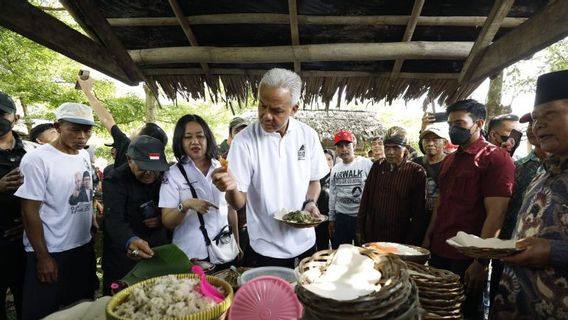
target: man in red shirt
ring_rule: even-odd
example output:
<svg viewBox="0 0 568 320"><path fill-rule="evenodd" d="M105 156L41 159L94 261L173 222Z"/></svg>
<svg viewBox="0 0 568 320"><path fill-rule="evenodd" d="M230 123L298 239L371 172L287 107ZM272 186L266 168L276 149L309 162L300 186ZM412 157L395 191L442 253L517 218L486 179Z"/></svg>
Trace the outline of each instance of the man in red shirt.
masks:
<svg viewBox="0 0 568 320"><path fill-rule="evenodd" d="M432 255L431 266L449 270L461 276L466 289L466 300L464 304L464 316L474 318L480 317L481 293L487 278L487 261L474 260L459 253L445 241L455 235L459 230L485 238L496 237L499 233L512 192L515 168L512 160L506 151L486 141L481 134L486 118L486 109L484 105L474 100L470 99L457 102L449 106L446 111L448 115L449 133L452 144L459 145L458 150L446 157L442 163L439 177L440 201L432 216L433 224L432 232L426 235L425 244L430 246Z"/></svg>

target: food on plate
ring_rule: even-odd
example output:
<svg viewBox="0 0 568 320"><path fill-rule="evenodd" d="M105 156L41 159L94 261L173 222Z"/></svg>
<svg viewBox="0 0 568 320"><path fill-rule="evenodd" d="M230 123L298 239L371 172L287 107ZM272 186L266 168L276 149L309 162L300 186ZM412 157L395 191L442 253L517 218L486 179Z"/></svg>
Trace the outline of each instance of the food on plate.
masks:
<svg viewBox="0 0 568 320"><path fill-rule="evenodd" d="M395 254L399 252L398 248L394 247L381 245L378 243L370 243L369 246L370 248L378 250L385 253L391 253Z"/></svg>
<svg viewBox="0 0 568 320"><path fill-rule="evenodd" d="M309 212L296 210L298 211L292 211L284 215L282 219L286 221L297 223L312 223L320 221L319 219L315 218L312 217Z"/></svg>
<svg viewBox="0 0 568 320"><path fill-rule="evenodd" d="M220 155L219 160L221 167L222 167L226 170L228 167L228 160L227 160L221 156Z"/></svg>
<svg viewBox="0 0 568 320"><path fill-rule="evenodd" d="M118 316L130 319L158 319L176 317L182 317L211 308L215 307L216 303L211 299L202 295L198 290L199 279L179 279L174 275L169 275L163 277L157 278L153 284L134 288L124 302L117 306L114 311Z"/></svg>
<svg viewBox="0 0 568 320"><path fill-rule="evenodd" d="M381 288L379 281L382 275L375 267L374 261L370 258L361 254L358 248L351 245L344 244L339 247L326 270L322 273L321 268L313 268L308 270L302 274L301 282L308 282L302 286L308 290L322 297L328 298L339 301L343 301L352 300L379 290Z"/></svg>
<svg viewBox="0 0 568 320"><path fill-rule="evenodd" d="M366 247L380 251L383 253L389 253L401 256L414 256L423 255L423 253L412 247L397 243L385 242L373 242L363 245Z"/></svg>

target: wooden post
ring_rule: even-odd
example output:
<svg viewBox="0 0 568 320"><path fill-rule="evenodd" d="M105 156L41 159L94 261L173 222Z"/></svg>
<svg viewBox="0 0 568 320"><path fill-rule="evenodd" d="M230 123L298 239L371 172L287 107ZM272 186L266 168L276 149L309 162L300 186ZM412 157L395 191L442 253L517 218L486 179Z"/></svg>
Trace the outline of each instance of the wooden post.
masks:
<svg viewBox="0 0 568 320"><path fill-rule="evenodd" d="M170 5L173 11L189 42L194 47L199 45L195 36L187 20L184 15L182 10L177 0L169 0ZM207 77L210 77L210 73L209 66L205 63L200 63L200 64L204 71Z"/></svg>
<svg viewBox="0 0 568 320"><path fill-rule="evenodd" d="M259 13L233 13L229 14L219 14L186 16L185 18L190 25L225 24L288 24L290 19L288 14ZM298 24L315 25L394 25L403 26L408 25L410 16L313 16L297 15ZM478 27L483 25L488 17L482 16L419 16L417 23L420 26L447 26ZM174 26L179 24L178 20L174 17L142 17L138 18L108 18L108 22L113 26L121 27L134 26L132 27L153 26ZM507 28L513 28L525 22L527 18L508 17L504 19L502 27Z"/></svg>
<svg viewBox="0 0 568 320"><path fill-rule="evenodd" d="M143 86L145 94L146 119L147 124L148 123L155 123L156 121L156 117L157 101L152 91L145 83Z"/></svg>
<svg viewBox="0 0 568 320"><path fill-rule="evenodd" d="M503 36L487 48L469 80L471 82L481 81L507 67L515 62L527 57L544 48L562 39L568 35L568 1L562 0L552 1L538 13L534 15L524 23Z"/></svg>
<svg viewBox="0 0 568 320"><path fill-rule="evenodd" d="M411 15L403 36L402 42L407 42L411 41L414 32L424 4L425 0L415 0ZM392 78L396 78L399 73L400 73L404 60L400 59L396 59L393 69L391 74Z"/></svg>
<svg viewBox="0 0 568 320"><path fill-rule="evenodd" d="M261 47L178 47L131 50L129 52L135 62L142 65L151 64L186 63L275 63L299 61L304 62L337 61L370 61L404 59L419 59L448 60L465 59L471 50L473 43L469 42L428 42L416 41L402 43L398 42L392 43L349 43Z"/></svg>
<svg viewBox="0 0 568 320"><path fill-rule="evenodd" d="M299 32L297 14L297 5L296 0L288 0L289 14L291 34L292 44L294 46L300 45L299 36ZM299 74L301 69L301 64L298 60L294 60L294 71Z"/></svg>

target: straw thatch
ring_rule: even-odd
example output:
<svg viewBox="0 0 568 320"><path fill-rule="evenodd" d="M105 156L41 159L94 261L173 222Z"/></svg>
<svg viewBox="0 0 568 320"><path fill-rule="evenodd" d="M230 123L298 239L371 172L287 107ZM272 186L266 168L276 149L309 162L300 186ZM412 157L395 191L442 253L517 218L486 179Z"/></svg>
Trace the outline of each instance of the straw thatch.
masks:
<svg viewBox="0 0 568 320"><path fill-rule="evenodd" d="M294 118L310 126L317 132L324 147L333 147L333 139L336 132L343 129L350 130L356 137L358 141L358 147L361 148L374 137L384 135L385 128L381 125L375 112L367 111L345 111L341 110L317 111L306 111L300 110L294 116ZM257 120L257 114L253 111L249 111L241 116L251 123Z"/></svg>
<svg viewBox="0 0 568 320"><path fill-rule="evenodd" d="M347 102L367 100L392 102L395 98L410 100L427 94L429 100L437 100L442 104L466 97L486 78L496 74L505 67L565 37L568 33L568 1L552 0L487 0L465 1L433 0L386 0L364 1L326 0L270 0L256 1L234 0L198 1L162 0L60 0L85 33L79 33L27 1L0 0L6 14L0 16L0 25L26 36L37 42L129 84L145 81L155 94L160 86L167 96L173 99L179 94L188 98L217 97L245 102L250 91L255 93L258 80L266 70L275 67L290 69L299 73L305 83L303 94L304 104L322 100L327 106L337 91Z"/></svg>

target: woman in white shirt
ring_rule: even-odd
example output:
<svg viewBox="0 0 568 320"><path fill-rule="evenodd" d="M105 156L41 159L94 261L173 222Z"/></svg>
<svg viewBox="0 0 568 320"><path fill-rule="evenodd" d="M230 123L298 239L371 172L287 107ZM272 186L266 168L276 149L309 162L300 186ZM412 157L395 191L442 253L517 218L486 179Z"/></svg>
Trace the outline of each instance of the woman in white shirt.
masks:
<svg viewBox="0 0 568 320"><path fill-rule="evenodd" d="M195 258L201 260L209 260L209 256L206 246L204 236L200 229L200 222L197 215L202 215L209 239L213 239L229 222L236 240L238 244L237 216L234 210L228 210L224 192L220 192L212 183L211 172L221 166L216 158L218 154L215 139L207 123L200 116L188 114L179 119L174 129L173 150L178 163L182 165L192 186L195 190L197 198L193 197L190 187L177 164L173 166L165 173L160 191L159 207L162 208L162 221L165 226L173 230L173 242L184 251L189 258Z"/></svg>

